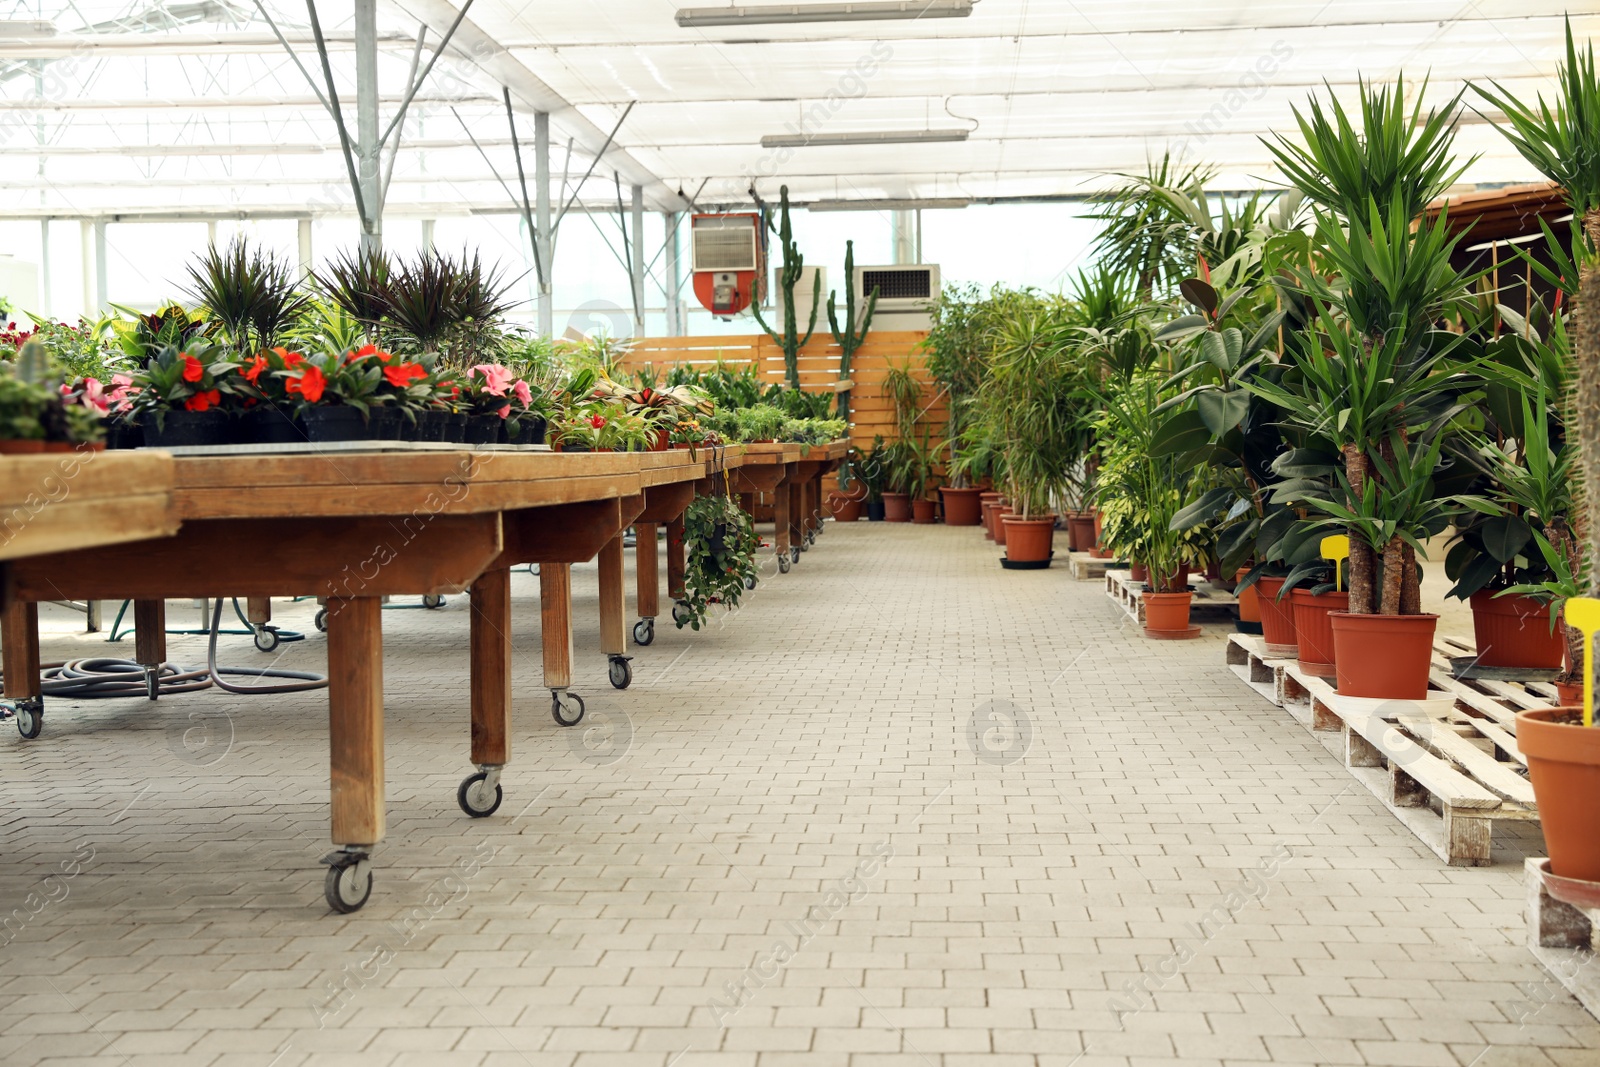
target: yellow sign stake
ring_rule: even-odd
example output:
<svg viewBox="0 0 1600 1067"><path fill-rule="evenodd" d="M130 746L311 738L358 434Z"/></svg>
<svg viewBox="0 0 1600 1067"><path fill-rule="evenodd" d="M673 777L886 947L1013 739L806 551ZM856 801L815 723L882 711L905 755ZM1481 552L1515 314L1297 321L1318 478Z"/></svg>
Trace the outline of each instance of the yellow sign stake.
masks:
<svg viewBox="0 0 1600 1067"><path fill-rule="evenodd" d="M1340 562L1349 558L1350 552L1350 542L1347 535L1330 535L1322 539L1320 543L1320 553L1322 557L1333 562L1335 569L1335 591L1342 591L1341 581Z"/></svg>
<svg viewBox="0 0 1600 1067"><path fill-rule="evenodd" d="M1594 708L1594 679L1593 646L1596 632L1600 629L1600 599L1588 597L1575 597L1566 599L1563 610L1566 623L1580 630L1584 635L1584 701L1583 722L1585 727L1593 726Z"/></svg>

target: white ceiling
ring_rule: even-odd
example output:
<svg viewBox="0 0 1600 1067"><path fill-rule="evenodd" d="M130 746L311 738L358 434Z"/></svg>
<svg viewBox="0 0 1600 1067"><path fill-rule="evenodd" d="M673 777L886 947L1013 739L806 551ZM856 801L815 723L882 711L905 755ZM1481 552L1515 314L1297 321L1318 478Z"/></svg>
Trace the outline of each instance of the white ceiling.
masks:
<svg viewBox="0 0 1600 1067"><path fill-rule="evenodd" d="M586 5L474 0L468 20L411 111L389 201L390 214L432 214L510 207L495 174L515 185L515 165L500 91L511 88L531 183L532 110L552 112L556 197L564 168L574 183L630 103L634 105L582 197L599 207L616 204L613 171L644 186L650 207L673 207L680 187L702 206L746 203L750 186L769 199L785 181L796 199L1065 197L1085 194L1168 150L1217 166L1221 188L1250 188L1277 179L1259 136L1293 127L1290 108L1324 85L1349 98L1359 76L1390 82L1401 72L1441 104L1471 79L1496 78L1520 94L1549 91L1561 52L1564 5L1553 0L1417 0L1405 3L979 0L971 18L682 29L672 0L610 0ZM138 0L17 0L0 4L0 19L50 19L57 38L0 42L0 144L7 156L0 216L202 211L346 211L350 202L336 130L249 2L202 22L140 34L102 23L151 6ZM454 17L456 0L382 0L380 76L390 115L404 87L419 20L439 31ZM762 149L760 138L801 129L831 133L968 128L966 142ZM1463 156L1479 153L1465 180L1488 184L1534 177L1489 125L1464 124L1458 142ZM268 8L295 40L306 40L304 5L276 0ZM337 42L350 39L350 6L322 0L323 27ZM332 55L341 98L353 102L348 43ZM1574 17L1580 37L1600 30L1600 15ZM315 73L316 52L303 44L298 53Z"/></svg>

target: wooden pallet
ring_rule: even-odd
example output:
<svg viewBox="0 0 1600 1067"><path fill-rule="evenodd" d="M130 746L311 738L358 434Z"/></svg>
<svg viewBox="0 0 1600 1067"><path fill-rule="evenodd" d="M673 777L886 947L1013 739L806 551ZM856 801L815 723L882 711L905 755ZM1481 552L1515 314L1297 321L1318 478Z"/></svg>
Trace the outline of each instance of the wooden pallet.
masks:
<svg viewBox="0 0 1600 1067"><path fill-rule="evenodd" d="M1140 625L1144 624L1144 608L1140 594L1148 588L1146 583L1132 581L1126 568L1105 570L1106 594ZM1194 594L1191 604L1191 617L1221 613L1236 615L1238 600L1232 593L1212 585L1203 579L1191 579L1190 590Z"/></svg>
<svg viewBox="0 0 1600 1067"><path fill-rule="evenodd" d="M1550 860L1540 857L1527 857L1525 861L1525 882L1527 890L1528 948L1544 968L1593 1015L1600 1019L1600 909L1593 900L1570 902L1557 899L1546 876ZM1536 994L1529 1010L1535 1012L1554 997L1549 994Z"/></svg>
<svg viewBox="0 0 1600 1067"><path fill-rule="evenodd" d="M1553 688L1541 683L1518 684L1491 680L1462 681L1451 676L1449 658L1472 649L1457 638L1437 640L1428 699L1412 701L1380 700L1340 696L1331 681L1303 672L1295 661L1269 657L1262 637L1235 633L1227 642L1227 664L1245 683L1310 729L1377 798L1450 866L1490 865L1493 821L1534 821L1537 814L1524 758L1515 741L1515 714L1519 709L1552 706Z"/></svg>
<svg viewBox="0 0 1600 1067"><path fill-rule="evenodd" d="M1118 563L1115 559L1097 558L1086 552L1072 552L1068 555L1070 572L1075 580L1099 580L1105 577L1109 564L1126 571L1126 565Z"/></svg>

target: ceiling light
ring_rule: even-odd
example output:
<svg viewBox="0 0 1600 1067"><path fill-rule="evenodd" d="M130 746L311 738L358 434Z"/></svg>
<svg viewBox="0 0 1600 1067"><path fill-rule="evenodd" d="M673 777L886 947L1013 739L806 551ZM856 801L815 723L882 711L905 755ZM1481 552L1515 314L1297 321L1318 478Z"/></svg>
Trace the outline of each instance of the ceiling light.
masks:
<svg viewBox="0 0 1600 1067"><path fill-rule="evenodd" d="M919 199L871 199L849 200L832 199L815 201L805 206L809 211L845 211L868 210L874 211L958 209L968 207L972 202L970 198L923 198Z"/></svg>
<svg viewBox="0 0 1600 1067"><path fill-rule="evenodd" d="M677 11L676 20L679 27L690 28L763 24L784 24L961 17L971 16L973 0L874 0L874 2L858 2L686 8Z"/></svg>
<svg viewBox="0 0 1600 1067"><path fill-rule="evenodd" d="M762 136L760 144L765 148L827 146L876 145L966 141L970 130L966 128L954 129L929 129L851 133L787 134Z"/></svg>

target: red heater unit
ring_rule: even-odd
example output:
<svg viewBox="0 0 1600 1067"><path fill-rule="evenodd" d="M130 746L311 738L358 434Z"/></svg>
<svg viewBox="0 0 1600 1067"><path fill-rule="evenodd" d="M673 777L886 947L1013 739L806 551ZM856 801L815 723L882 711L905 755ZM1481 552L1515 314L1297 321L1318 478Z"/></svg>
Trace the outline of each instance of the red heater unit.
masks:
<svg viewBox="0 0 1600 1067"><path fill-rule="evenodd" d="M766 250L761 215L757 213L697 214L691 216L692 267L694 292L704 307L717 317L730 318L748 308L753 301L762 299L766 265Z"/></svg>

